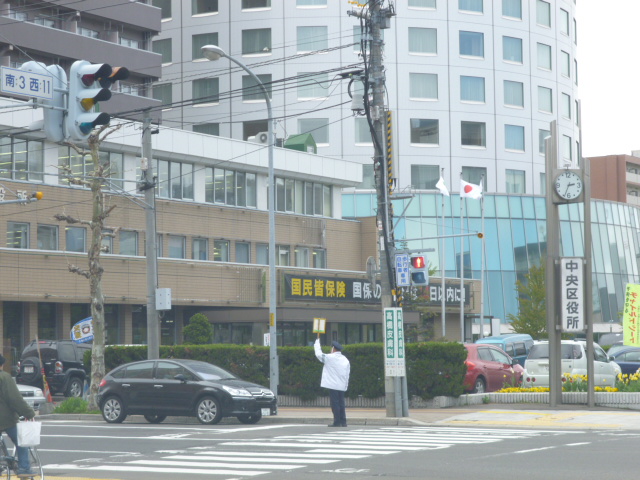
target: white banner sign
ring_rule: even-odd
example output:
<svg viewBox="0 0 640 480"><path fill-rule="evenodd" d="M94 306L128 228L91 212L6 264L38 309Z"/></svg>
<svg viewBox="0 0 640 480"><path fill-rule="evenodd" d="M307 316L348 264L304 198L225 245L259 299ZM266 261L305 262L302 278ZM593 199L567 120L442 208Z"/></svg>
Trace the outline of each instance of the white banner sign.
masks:
<svg viewBox="0 0 640 480"><path fill-rule="evenodd" d="M560 281L559 285L561 289L561 303L560 301L562 328L562 332L580 332L584 331L586 327L584 315L585 302L584 301L584 278L583 257L564 257L560 259Z"/></svg>
<svg viewBox="0 0 640 480"><path fill-rule="evenodd" d="M390 377L402 377L406 376L405 358L405 348L402 308L384 308L385 354L385 376Z"/></svg>

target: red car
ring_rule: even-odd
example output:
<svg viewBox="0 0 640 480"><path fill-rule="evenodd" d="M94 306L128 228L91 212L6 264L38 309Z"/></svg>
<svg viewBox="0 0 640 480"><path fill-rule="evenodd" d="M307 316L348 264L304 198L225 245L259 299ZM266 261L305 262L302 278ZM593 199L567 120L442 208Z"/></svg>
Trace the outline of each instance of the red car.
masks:
<svg viewBox="0 0 640 480"><path fill-rule="evenodd" d="M465 344L468 354L465 362L467 371L464 382L465 390L474 393L480 393L496 391L501 389L506 386L518 386L521 384L524 370L522 366L518 364L517 360L514 360L502 350L489 344Z"/></svg>

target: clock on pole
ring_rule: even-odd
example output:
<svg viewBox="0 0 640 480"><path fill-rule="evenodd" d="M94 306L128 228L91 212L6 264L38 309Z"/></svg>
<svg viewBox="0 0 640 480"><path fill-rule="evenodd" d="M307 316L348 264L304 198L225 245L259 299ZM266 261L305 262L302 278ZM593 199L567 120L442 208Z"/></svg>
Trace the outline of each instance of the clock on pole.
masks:
<svg viewBox="0 0 640 480"><path fill-rule="evenodd" d="M562 199L568 202L571 201L576 201L582 193L584 185L581 176L574 171L566 170L557 176L554 183L554 187L557 195Z"/></svg>

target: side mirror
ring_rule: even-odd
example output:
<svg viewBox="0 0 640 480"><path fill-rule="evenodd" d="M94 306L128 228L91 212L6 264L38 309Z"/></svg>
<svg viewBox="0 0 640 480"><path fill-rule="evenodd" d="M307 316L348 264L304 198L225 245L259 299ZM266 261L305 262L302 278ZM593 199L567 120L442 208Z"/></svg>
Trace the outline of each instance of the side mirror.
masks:
<svg viewBox="0 0 640 480"><path fill-rule="evenodd" d="M184 383L187 383L187 379L185 375L183 374L178 374L174 376L174 379L178 380Z"/></svg>

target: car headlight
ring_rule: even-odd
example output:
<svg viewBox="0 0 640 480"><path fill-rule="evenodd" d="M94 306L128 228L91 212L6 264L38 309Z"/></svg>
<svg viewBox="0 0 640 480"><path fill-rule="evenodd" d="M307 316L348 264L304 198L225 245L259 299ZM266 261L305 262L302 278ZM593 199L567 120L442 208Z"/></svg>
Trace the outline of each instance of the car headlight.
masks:
<svg viewBox="0 0 640 480"><path fill-rule="evenodd" d="M248 390L240 388L235 388L227 386L223 386L223 389L233 396L250 397L252 396L250 392Z"/></svg>
<svg viewBox="0 0 640 480"><path fill-rule="evenodd" d="M44 397L44 394L42 390L40 389L36 389L34 392L34 396L39 397Z"/></svg>

